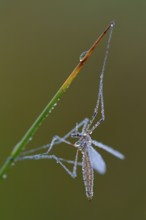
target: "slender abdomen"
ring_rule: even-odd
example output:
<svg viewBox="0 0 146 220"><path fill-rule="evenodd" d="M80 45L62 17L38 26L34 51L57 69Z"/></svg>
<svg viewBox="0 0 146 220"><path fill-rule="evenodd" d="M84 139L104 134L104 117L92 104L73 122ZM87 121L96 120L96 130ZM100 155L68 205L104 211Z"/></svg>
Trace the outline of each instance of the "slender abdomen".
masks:
<svg viewBox="0 0 146 220"><path fill-rule="evenodd" d="M93 181L94 177L93 168L92 168L90 159L87 149L86 149L82 151L83 156L82 161L82 170L84 183L86 192L86 195L88 199L92 199L93 195Z"/></svg>

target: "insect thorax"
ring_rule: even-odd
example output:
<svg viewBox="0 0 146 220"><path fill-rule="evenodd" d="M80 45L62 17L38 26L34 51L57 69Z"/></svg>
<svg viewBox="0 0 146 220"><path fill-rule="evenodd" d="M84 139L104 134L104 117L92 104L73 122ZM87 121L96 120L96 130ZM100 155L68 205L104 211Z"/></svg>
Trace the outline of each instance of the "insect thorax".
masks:
<svg viewBox="0 0 146 220"><path fill-rule="evenodd" d="M83 151L91 144L92 140L90 136L91 135L86 134L82 134L77 142L75 142L75 146L77 147L82 151Z"/></svg>

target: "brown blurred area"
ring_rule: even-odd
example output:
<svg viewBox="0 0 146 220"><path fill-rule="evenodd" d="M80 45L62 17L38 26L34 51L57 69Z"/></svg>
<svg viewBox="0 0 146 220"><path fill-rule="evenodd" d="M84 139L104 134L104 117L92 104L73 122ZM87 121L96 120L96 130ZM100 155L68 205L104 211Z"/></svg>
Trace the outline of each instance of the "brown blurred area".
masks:
<svg viewBox="0 0 146 220"><path fill-rule="evenodd" d="M79 61L79 57L82 52L88 49L110 21L114 19L116 23L113 35L104 81L104 92L106 121L93 132L93 138L111 146L125 154L126 160L120 161L107 153L100 151L107 164L107 172L104 177L96 173L94 183L94 198L90 203L86 198L82 179L81 168L78 169L78 177L73 179L57 164L53 161L26 161L20 162L10 169L6 180L0 182L0 218L4 220L56 219L71 220L75 219L126 220L146 219L146 194L145 189L146 183L145 164L146 147L145 134L145 122L146 106L145 102L146 86L145 56L146 46L146 32L145 25L146 15L145 11L146 1L98 1L94 0L88 1L48 1L44 0L40 1L2 0L0 4L0 99L1 103L0 112L0 164L2 164L14 146L21 138L36 118L65 80ZM68 132L76 123L92 115L97 96L99 78L107 37L106 36L77 77L52 113L39 130L27 149L39 146L50 142L53 135L57 134L61 136ZM54 148L55 154L68 159L74 158L75 151L68 146L61 145Z"/></svg>

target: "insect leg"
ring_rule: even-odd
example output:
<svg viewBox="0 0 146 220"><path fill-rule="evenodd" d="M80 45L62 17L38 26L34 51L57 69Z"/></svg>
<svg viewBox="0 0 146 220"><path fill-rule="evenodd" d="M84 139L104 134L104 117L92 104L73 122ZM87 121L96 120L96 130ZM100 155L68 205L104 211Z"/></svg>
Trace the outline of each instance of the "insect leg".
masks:
<svg viewBox="0 0 146 220"><path fill-rule="evenodd" d="M90 121L87 127L87 129L89 132L91 134L95 128L99 126L100 123L104 121L105 117L104 111L104 107L103 90L103 80L106 64L108 56L109 49L112 36L113 29L114 23L111 27L111 28L107 44L105 54L103 63L101 72L100 77L99 88L98 92L98 96L95 108L94 107L94 112ZM95 119L98 113L100 103L101 101L101 114L102 116L91 129L89 129L91 125Z"/></svg>
<svg viewBox="0 0 146 220"><path fill-rule="evenodd" d="M78 125L74 127L71 131L66 134L63 138L66 139L71 136L71 134L75 132L77 128L80 129L78 128L83 127L82 129L82 133L84 131L87 126L87 125L89 121L89 120L90 119L86 118L78 124L76 124Z"/></svg>
<svg viewBox="0 0 146 220"><path fill-rule="evenodd" d="M75 178L77 175L77 168L78 164L80 167L82 163L78 162L78 149L76 153L75 159L74 161L68 160L66 160L62 158L60 158L55 155L40 154L32 155L25 156L19 157L15 160L17 161L24 160L34 160L49 159L53 159L62 166L67 173L72 177ZM73 164L73 170L71 171L65 166L63 162L66 162L70 164Z"/></svg>
<svg viewBox="0 0 146 220"><path fill-rule="evenodd" d="M21 155L25 155L33 153L43 149L49 149L51 144L50 142L49 144L45 145L29 150L26 151L21 153ZM62 139L61 138L57 140L58 139L54 140L54 141L53 145L57 145L63 142L62 141L63 138L65 140L69 137L70 137L72 133L76 130L76 128L75 126L72 130L62 137ZM84 131L88 123L89 119L87 118L86 118L78 124L78 128L82 127L83 126L82 132L83 131Z"/></svg>
<svg viewBox="0 0 146 220"><path fill-rule="evenodd" d="M53 148L55 141L59 141L60 145L62 143L65 143L69 145L71 145L73 144L65 139L63 138L65 137L62 138L56 135L57 136L54 136L47 151L45 154L48 154L51 150Z"/></svg>

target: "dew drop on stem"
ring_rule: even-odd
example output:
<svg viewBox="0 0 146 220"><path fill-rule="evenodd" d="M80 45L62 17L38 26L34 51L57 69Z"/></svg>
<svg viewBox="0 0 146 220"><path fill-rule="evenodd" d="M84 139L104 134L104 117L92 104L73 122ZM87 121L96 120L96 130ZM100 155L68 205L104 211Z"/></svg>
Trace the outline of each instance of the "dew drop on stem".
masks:
<svg viewBox="0 0 146 220"><path fill-rule="evenodd" d="M30 136L29 141L32 141L32 137L31 138Z"/></svg>
<svg viewBox="0 0 146 220"><path fill-rule="evenodd" d="M80 62L83 61L84 58L87 53L87 51L83 51L85 52L82 52L79 58Z"/></svg>
<svg viewBox="0 0 146 220"><path fill-rule="evenodd" d="M5 179L7 178L7 175L5 174L3 174L2 178Z"/></svg>

